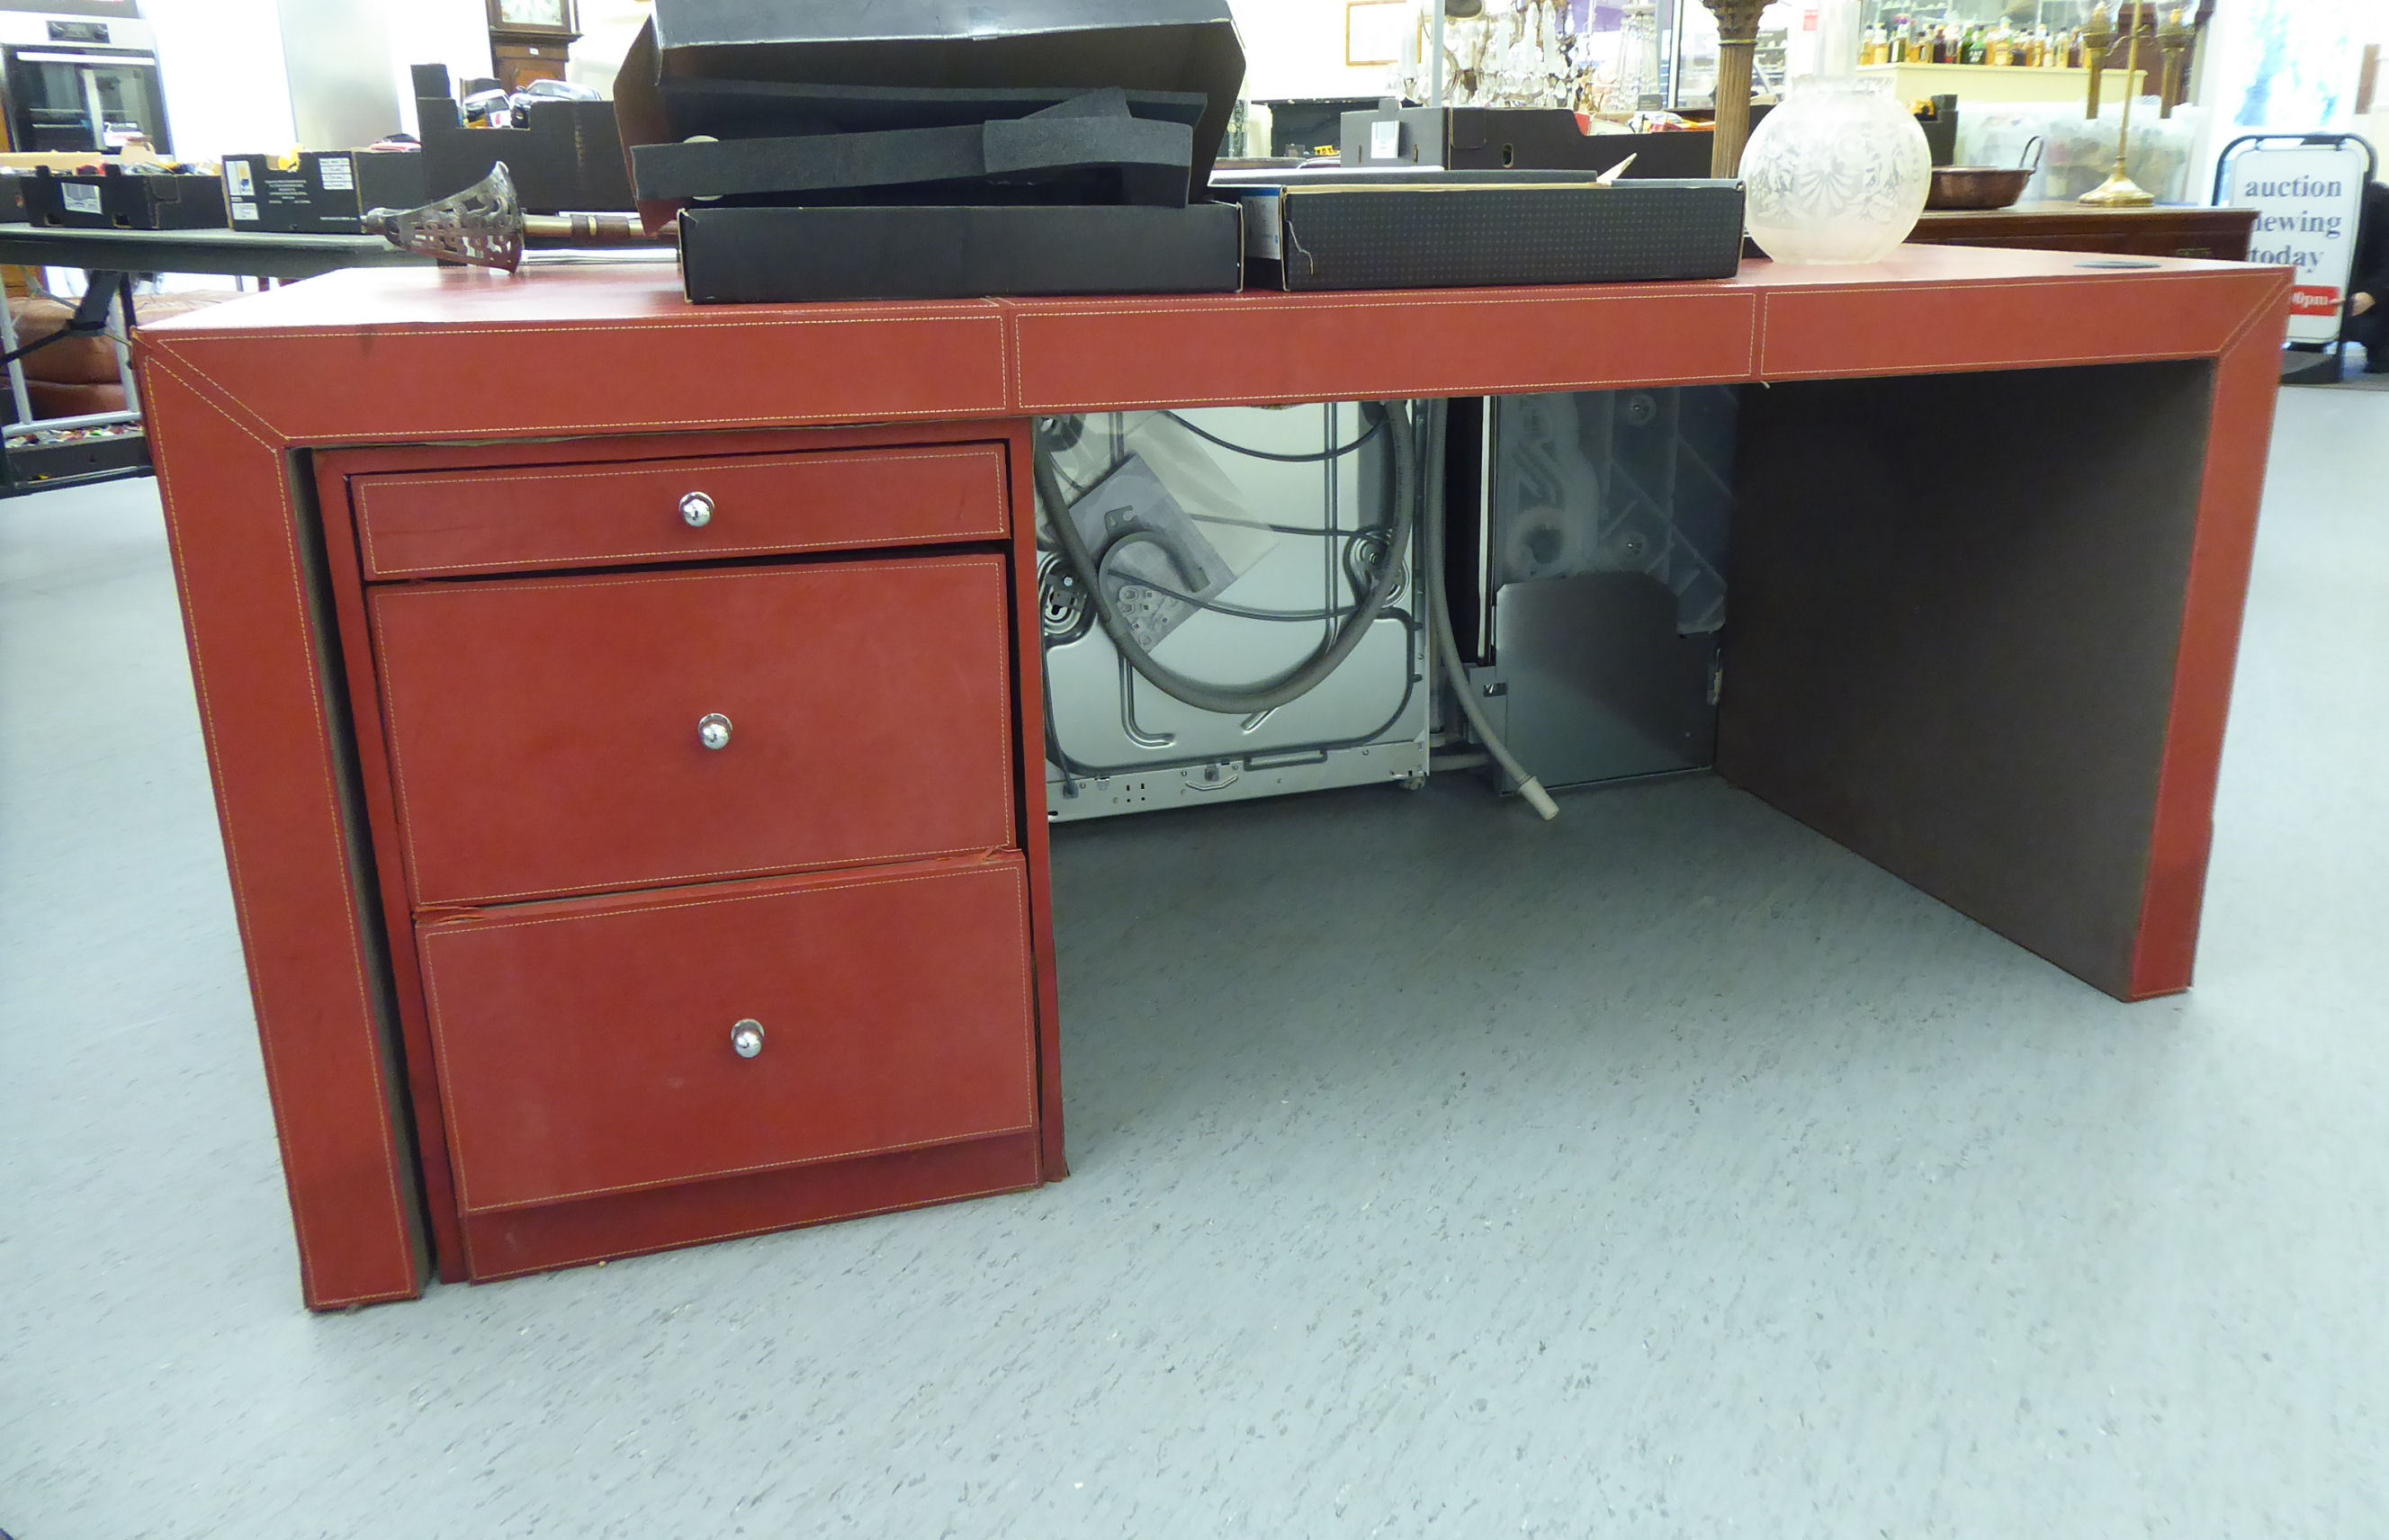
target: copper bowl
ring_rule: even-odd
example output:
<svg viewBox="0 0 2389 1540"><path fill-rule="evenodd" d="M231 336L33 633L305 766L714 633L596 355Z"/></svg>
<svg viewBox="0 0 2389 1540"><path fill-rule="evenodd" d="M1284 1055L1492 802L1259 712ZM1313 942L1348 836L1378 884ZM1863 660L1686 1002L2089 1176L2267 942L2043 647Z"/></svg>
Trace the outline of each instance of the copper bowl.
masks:
<svg viewBox="0 0 2389 1540"><path fill-rule="evenodd" d="M1926 206L1930 210L2004 210L2016 202L2038 169L2040 140L2037 137L2026 146L2027 163L2018 168L1983 167L1935 167Z"/></svg>

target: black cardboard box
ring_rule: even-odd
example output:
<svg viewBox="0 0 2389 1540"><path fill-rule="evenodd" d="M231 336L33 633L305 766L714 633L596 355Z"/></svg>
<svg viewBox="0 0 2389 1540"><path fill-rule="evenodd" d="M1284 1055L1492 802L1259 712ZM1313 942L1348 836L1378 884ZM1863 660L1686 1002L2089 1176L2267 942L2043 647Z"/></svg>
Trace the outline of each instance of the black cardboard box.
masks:
<svg viewBox="0 0 2389 1540"><path fill-rule="evenodd" d="M627 163L612 104L558 99L539 102L524 111L522 127L472 128L465 126L443 66L415 66L418 121L426 177L426 201L452 196L481 182L500 160L507 165L525 212L624 211L633 208Z"/></svg>
<svg viewBox="0 0 2389 1540"><path fill-rule="evenodd" d="M785 302L1083 294L1227 292L1240 287L1244 225L1236 204L1200 203L1175 210L1125 205L821 207L693 207L680 216L681 261L687 298L696 303Z"/></svg>
<svg viewBox="0 0 2389 1540"><path fill-rule="evenodd" d="M1348 167L1400 165L1463 170L1606 170L1630 155L1635 159L1620 179L1706 179L1710 173L1714 132L1702 129L1638 134L1587 133L1587 120L1565 108L1393 108L1380 107L1345 113L1339 140L1340 162ZM1918 117L1936 166L1951 162L1956 124L1956 98L1935 98L1935 108ZM1755 130L1772 108L1763 102L1751 108L1750 125Z"/></svg>
<svg viewBox="0 0 2389 1540"><path fill-rule="evenodd" d="M1189 122L1167 114L1171 107L1201 108L1203 98L1180 94L1162 103L1134 103L1118 88L1083 95L1022 117L1001 117L966 124L850 133L788 134L636 146L632 151L636 193L651 201L731 197L790 203L901 202L929 204L1017 202L1135 203L1165 208L1186 205L1193 141ZM1139 105L1160 108L1156 116L1140 115Z"/></svg>
<svg viewBox="0 0 2389 1540"><path fill-rule="evenodd" d="M1191 133L1189 197L1200 197L1244 80L1244 55L1226 0L1011 0L1002 5L960 5L952 0L878 0L862 6L838 0L654 0L653 14L629 49L615 86L615 110L626 146L676 143L703 133L725 139L764 134L839 134L956 125L1024 115L1080 93L1117 87L1131 93L1188 94L1204 98ZM806 88L799 111L777 101L763 123L725 83ZM650 230L659 230L679 206L671 200L648 199L640 209Z"/></svg>
<svg viewBox="0 0 2389 1540"><path fill-rule="evenodd" d="M1226 172L1214 179L1214 194L1243 200L1247 264L1253 285L1296 291L1654 282L1730 277L1739 272L1744 233L1744 190L1736 181L1624 180L1603 186L1591 172L1380 172L1355 171L1309 175Z"/></svg>
<svg viewBox="0 0 2389 1540"><path fill-rule="evenodd" d="M428 201L423 155L418 151L302 152L298 166L283 170L262 155L230 156L224 162L229 223L232 229L284 233L359 234L364 213L377 208L409 210Z"/></svg>
<svg viewBox="0 0 2389 1540"><path fill-rule="evenodd" d="M185 173L138 174L113 171L58 173L38 167L24 185L29 223L65 228L159 230L228 227L224 182L220 176Z"/></svg>

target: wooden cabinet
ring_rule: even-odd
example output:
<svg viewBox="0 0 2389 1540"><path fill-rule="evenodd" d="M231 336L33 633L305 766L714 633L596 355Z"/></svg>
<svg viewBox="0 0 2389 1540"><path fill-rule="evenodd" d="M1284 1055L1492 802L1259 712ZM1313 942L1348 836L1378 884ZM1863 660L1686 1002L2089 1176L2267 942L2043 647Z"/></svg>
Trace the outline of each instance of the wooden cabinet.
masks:
<svg viewBox="0 0 2389 1540"><path fill-rule="evenodd" d="M435 1251L442 1277L479 1279L1026 1186L1060 1174L1039 986L1043 821L1019 765L1024 729L1010 442L965 429L911 443L875 434L637 439L517 448L509 464L463 450L338 451L318 459L324 532Z"/></svg>
<svg viewBox="0 0 2389 1540"><path fill-rule="evenodd" d="M2074 203L2034 203L1995 210L1926 210L1910 238L1910 243L2071 251L2144 257L2171 257L2243 261L2248 258L2255 216L2254 210L2174 206L2115 209L2089 207Z"/></svg>

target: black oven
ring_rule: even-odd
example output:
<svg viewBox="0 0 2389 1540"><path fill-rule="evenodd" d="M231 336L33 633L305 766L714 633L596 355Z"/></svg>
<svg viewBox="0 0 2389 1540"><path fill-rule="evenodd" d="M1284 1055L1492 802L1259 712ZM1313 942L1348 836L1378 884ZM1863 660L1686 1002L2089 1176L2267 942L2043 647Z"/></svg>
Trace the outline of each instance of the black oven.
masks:
<svg viewBox="0 0 2389 1540"><path fill-rule="evenodd" d="M121 149L135 135L143 136L159 155L171 155L172 147L158 64L147 26L131 5L100 0L52 0L43 15L0 2L0 80L5 82L7 138L12 149L35 152L105 153Z"/></svg>

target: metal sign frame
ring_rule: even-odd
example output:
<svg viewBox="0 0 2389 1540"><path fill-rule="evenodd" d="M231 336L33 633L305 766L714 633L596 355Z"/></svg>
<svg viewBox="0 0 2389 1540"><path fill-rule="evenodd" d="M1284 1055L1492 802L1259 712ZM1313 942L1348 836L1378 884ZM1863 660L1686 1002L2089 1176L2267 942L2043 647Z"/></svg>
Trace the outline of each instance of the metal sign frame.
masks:
<svg viewBox="0 0 2389 1540"><path fill-rule="evenodd" d="M2212 203L2226 208L2225 192L2230 171L2236 162L2247 154L2284 148L2344 150L2351 145L2362 150L2365 172L2356 190L2350 212L2360 228L2365 188L2374 180L2379 169L2379 157L2370 143L2357 134L2337 132L2259 133L2241 135L2226 144L2217 159ZM2347 246L2346 268L2336 275L2342 304L2332 337L2322 342L2331 358L2330 378L2337 379L2345 346L2354 260L2358 235L2352 235Z"/></svg>

